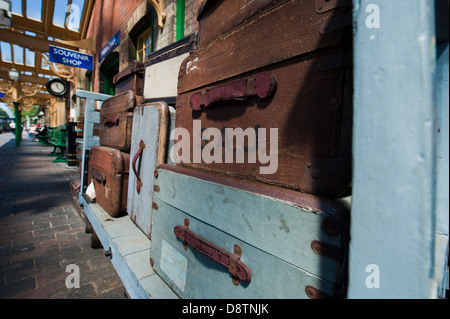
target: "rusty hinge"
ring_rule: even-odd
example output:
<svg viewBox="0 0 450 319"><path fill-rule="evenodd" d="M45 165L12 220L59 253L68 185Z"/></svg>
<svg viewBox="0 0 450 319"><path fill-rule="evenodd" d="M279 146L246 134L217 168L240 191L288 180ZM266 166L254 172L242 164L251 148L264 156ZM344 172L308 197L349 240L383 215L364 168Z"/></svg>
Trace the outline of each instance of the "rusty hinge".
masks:
<svg viewBox="0 0 450 319"><path fill-rule="evenodd" d="M311 244L311 247L314 252L323 256L330 258L339 262L343 260L344 254L342 249L333 245L329 244L317 240L313 240Z"/></svg>
<svg viewBox="0 0 450 319"><path fill-rule="evenodd" d="M333 297L321 291L316 288L311 286L307 286L306 288L305 286L305 292L307 296L311 299L332 299Z"/></svg>
<svg viewBox="0 0 450 319"><path fill-rule="evenodd" d="M327 217L322 221L321 226L322 230L327 234L331 236L335 236L341 233L342 231L342 225L340 221L333 217Z"/></svg>
<svg viewBox="0 0 450 319"><path fill-rule="evenodd" d="M237 264L241 257L242 251L239 245L235 244L233 254L230 255L229 268L229 272L231 273L232 277L232 282L237 286L239 285L238 270L238 264Z"/></svg>

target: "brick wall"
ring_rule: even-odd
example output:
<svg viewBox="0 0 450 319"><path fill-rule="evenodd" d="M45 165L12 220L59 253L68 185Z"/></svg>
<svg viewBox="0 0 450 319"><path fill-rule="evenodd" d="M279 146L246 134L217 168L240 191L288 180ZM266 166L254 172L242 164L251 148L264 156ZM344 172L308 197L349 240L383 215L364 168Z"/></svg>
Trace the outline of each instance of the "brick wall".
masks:
<svg viewBox="0 0 450 319"><path fill-rule="evenodd" d="M164 0L165 7L165 11L167 15L165 23L163 28L159 27L157 22L156 14L154 15L153 34L153 47L155 51L160 49L176 41L176 0Z"/></svg>
<svg viewBox="0 0 450 319"><path fill-rule="evenodd" d="M94 54L93 89L96 92L102 91L103 86L100 77L100 71L101 62L99 63L98 58L99 52L118 31L121 30L121 43L114 51L119 52L119 72L127 67L129 63L133 61L135 57L135 50L133 42L129 35L130 32L143 17L151 11L152 7L148 0L96 0L94 6L86 36L87 39L96 35L96 54ZM160 49L176 41L176 8L177 0L165 0L164 3L167 16L164 26L161 30L157 23L156 12L153 18L153 46L154 50ZM198 10L204 0L185 0L185 36L198 31L198 24L196 18L198 14ZM93 52L86 52L92 55Z"/></svg>
<svg viewBox="0 0 450 319"><path fill-rule="evenodd" d="M186 0L185 3L185 36L189 35L198 31L198 25L197 18L199 10L199 9L204 1L205 0Z"/></svg>
<svg viewBox="0 0 450 319"><path fill-rule="evenodd" d="M119 52L120 68L124 69L130 60L134 59L134 53L131 57L130 42L128 35L128 22L133 13L140 4L149 2L146 0L128 0L124 1L106 0L97 0L95 2L86 37L96 36L96 52L94 60L94 67L93 90L98 93L101 87L100 78L100 64L98 60L98 55L101 50L120 29L121 33L121 43L114 51Z"/></svg>

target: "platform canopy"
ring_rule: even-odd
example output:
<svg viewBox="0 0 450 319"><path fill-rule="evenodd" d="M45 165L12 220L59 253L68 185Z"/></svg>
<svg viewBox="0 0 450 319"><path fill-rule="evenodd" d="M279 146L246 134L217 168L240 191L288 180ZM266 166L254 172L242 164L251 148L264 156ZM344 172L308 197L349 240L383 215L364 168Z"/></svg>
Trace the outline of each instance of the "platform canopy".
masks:
<svg viewBox="0 0 450 319"><path fill-rule="evenodd" d="M10 6L10 23L0 24L0 90L5 96L0 98L0 102L11 103L11 100L22 99L24 103L33 103L33 105L44 105L51 97L46 90L45 85L50 78L61 77L60 72L64 72L63 67L48 62L49 45L78 51L80 48L91 49L95 39L85 40L88 25L93 6L95 0L0 0L0 7Z"/></svg>

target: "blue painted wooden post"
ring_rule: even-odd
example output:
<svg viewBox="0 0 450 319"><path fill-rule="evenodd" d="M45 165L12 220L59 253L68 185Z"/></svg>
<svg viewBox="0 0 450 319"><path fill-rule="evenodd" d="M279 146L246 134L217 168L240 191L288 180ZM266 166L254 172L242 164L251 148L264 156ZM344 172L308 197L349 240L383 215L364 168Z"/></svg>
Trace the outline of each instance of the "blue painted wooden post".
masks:
<svg viewBox="0 0 450 319"><path fill-rule="evenodd" d="M448 257L449 233L449 41L438 44L437 57L436 95L437 97L437 126L436 131L437 135L436 170L436 255L436 284L439 285L439 294L441 297L445 296L445 288L448 288L448 272L446 278L446 273Z"/></svg>
<svg viewBox="0 0 450 319"><path fill-rule="evenodd" d="M349 298L428 298L433 297L435 227L436 214L435 207L435 164L434 121L435 103L433 91L436 60L435 49L434 0L354 0L355 31L354 140L354 170L351 225L351 238L349 260Z"/></svg>
<svg viewBox="0 0 450 319"><path fill-rule="evenodd" d="M95 124L100 123L100 119L99 112L95 110L95 106L97 101L101 103L112 96L108 95L81 90L77 90L76 94L78 98L86 99L85 114L83 136L82 164L81 175L81 189L79 195L79 202L83 203L82 196L85 192L88 183L85 179L85 174L87 177L87 170L85 170L85 166L86 154L90 151L91 147L96 145L100 145L99 138L98 136L94 136L94 128Z"/></svg>

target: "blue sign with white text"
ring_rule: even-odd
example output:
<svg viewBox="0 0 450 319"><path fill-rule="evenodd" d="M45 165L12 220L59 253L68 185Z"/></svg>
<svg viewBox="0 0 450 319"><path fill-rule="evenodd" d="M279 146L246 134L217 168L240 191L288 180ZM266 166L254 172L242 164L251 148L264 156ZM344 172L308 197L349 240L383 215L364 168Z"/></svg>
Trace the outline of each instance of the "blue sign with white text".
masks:
<svg viewBox="0 0 450 319"><path fill-rule="evenodd" d="M109 41L101 50L99 54L99 62L101 61L112 51L120 44L121 40L121 36L120 29Z"/></svg>
<svg viewBox="0 0 450 319"><path fill-rule="evenodd" d="M49 58L50 62L58 63L74 67L86 69L93 70L93 56L70 50L52 46L50 44L49 49Z"/></svg>

